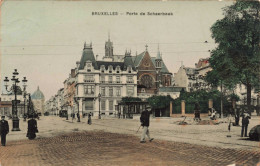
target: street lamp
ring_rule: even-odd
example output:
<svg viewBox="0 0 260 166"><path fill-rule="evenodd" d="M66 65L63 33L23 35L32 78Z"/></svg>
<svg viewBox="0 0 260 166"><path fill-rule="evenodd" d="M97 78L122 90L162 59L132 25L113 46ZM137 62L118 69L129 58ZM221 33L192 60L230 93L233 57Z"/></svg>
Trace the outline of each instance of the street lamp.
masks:
<svg viewBox="0 0 260 166"><path fill-rule="evenodd" d="M79 101L77 100L80 100L80 97L74 97L75 102L78 104L78 115L77 113L78 121L76 122L80 122L79 108Z"/></svg>
<svg viewBox="0 0 260 166"><path fill-rule="evenodd" d="M98 96L99 106L99 119L101 119L100 108L101 95L99 92Z"/></svg>
<svg viewBox="0 0 260 166"><path fill-rule="evenodd" d="M24 91L24 97L23 95L24 99L24 117L23 115L24 119L25 123L26 121L26 117L27 117L28 116L30 104L31 100L30 93L26 93L26 91ZM27 113L27 116L26 116L25 110L26 108L26 103L27 99L26 101L26 96L29 96L28 102L30 103L27 105L27 111L28 109Z"/></svg>
<svg viewBox="0 0 260 166"><path fill-rule="evenodd" d="M13 91L15 95L15 100L12 101L13 112L12 113L12 118L13 126L12 131L20 131L19 124L19 119L17 113L18 109L17 111L17 104L21 101L17 100L17 84L19 84L19 78L17 78L15 77L19 75L18 71L17 73L17 69L14 69L13 76L13 78L11 79L13 82L12 86L9 91L8 89L8 85L9 81L7 76L4 80L6 89L7 92L11 92ZM22 79L24 89L22 90L21 91L21 92L25 92L27 84L26 86L27 81L25 76L23 80Z"/></svg>

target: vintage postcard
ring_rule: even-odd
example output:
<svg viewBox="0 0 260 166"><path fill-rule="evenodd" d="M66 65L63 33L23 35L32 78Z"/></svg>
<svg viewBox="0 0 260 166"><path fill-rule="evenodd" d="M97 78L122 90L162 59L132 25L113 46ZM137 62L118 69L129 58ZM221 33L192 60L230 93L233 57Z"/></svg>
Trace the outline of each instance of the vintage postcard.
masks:
<svg viewBox="0 0 260 166"><path fill-rule="evenodd" d="M0 12L0 84L0 132L1 136L0 157L0 166L16 166L39 165L44 166L73 165L181 165L233 165L260 165L259 141L260 137L260 85L259 31L260 23L259 17L260 1L193 0L187 1L56 1L49 0L26 1L2 0Z"/></svg>

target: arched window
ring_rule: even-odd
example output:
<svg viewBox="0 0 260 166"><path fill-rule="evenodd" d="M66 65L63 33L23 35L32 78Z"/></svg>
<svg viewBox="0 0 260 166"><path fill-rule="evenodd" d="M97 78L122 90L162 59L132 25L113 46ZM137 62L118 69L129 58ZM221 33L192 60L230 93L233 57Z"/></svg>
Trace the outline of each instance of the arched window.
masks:
<svg viewBox="0 0 260 166"><path fill-rule="evenodd" d="M103 64L100 69L102 74L103 73L105 72L105 66Z"/></svg>
<svg viewBox="0 0 260 166"><path fill-rule="evenodd" d="M127 70L129 74L130 73L132 72L132 67L130 66L129 65Z"/></svg>
<svg viewBox="0 0 260 166"><path fill-rule="evenodd" d="M116 69L116 73L120 73L120 66L117 66Z"/></svg>

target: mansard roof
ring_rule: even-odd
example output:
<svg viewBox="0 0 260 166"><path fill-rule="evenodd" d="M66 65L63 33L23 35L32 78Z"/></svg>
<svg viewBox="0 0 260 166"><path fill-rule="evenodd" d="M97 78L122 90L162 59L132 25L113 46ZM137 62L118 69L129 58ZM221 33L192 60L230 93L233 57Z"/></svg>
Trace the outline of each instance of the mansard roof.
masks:
<svg viewBox="0 0 260 166"><path fill-rule="evenodd" d="M135 68L136 67L138 67L146 52L147 51L142 52L141 54L137 55L134 61Z"/></svg>
<svg viewBox="0 0 260 166"><path fill-rule="evenodd" d="M106 71L110 65L111 66L113 67L113 70L115 70L117 66L120 66L120 69L123 70L124 64L124 62L117 62L103 61L97 61L97 65L99 70L103 64L103 66L105 66Z"/></svg>
<svg viewBox="0 0 260 166"><path fill-rule="evenodd" d="M164 60L161 61L162 65L161 72L166 73L170 73L163 61ZM158 58L156 57L151 57L153 63L155 66L155 60Z"/></svg>
<svg viewBox="0 0 260 166"><path fill-rule="evenodd" d="M136 69L132 60L132 56L125 56L124 59L124 70L128 70L127 69L128 66L132 66L132 68L135 72Z"/></svg>
<svg viewBox="0 0 260 166"><path fill-rule="evenodd" d="M102 61L97 61L97 65L99 70L100 69L102 65L105 66L106 71L110 65L111 67L112 65L113 69L114 71L118 65L120 68L120 70L127 70L127 68L130 64L131 65L133 70L135 71L136 70L134 66L132 61L131 60L131 56L127 56L124 58L124 62L118 62Z"/></svg>
<svg viewBox="0 0 260 166"><path fill-rule="evenodd" d="M85 65L85 64L87 61L91 61L94 68L94 69L98 69L97 63L95 58L94 55L91 44L90 46L86 47L86 46L84 47L80 62L79 69L80 70L84 69Z"/></svg>

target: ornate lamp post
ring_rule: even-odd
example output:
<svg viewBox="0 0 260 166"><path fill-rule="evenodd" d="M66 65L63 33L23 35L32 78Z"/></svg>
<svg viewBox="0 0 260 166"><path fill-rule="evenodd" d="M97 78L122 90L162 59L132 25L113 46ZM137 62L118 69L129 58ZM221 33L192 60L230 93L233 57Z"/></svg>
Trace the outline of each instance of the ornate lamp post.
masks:
<svg viewBox="0 0 260 166"><path fill-rule="evenodd" d="M78 116L78 121L76 122L80 122L79 108L79 103L80 97L74 97L75 102L77 103L78 111L77 118Z"/></svg>
<svg viewBox="0 0 260 166"><path fill-rule="evenodd" d="M101 119L100 108L101 95L99 92L98 96L99 106L99 119Z"/></svg>
<svg viewBox="0 0 260 166"><path fill-rule="evenodd" d="M15 100L12 101L13 112L12 113L13 128L12 131L20 131L19 124L19 119L17 113L18 109L17 111L17 104L21 101L17 100L17 85L20 81L18 80L20 79L15 77L19 75L20 74L16 71L18 70L16 68L13 73L13 78L11 79L13 82L12 86L9 91L8 88L8 81L9 83L8 77L5 77L4 81L5 83L6 91L8 92L12 92L10 91L14 92L15 96ZM24 79L21 81L25 84L23 84L24 90L21 92L25 92L27 84L26 86L27 81L25 76Z"/></svg>
<svg viewBox="0 0 260 166"><path fill-rule="evenodd" d="M27 118L29 111L30 104L31 100L30 93L26 93L26 90L24 93L24 97L23 95L24 99L24 117L23 115L24 119L25 123L26 122L26 118ZM27 102L26 97L27 96L29 96L28 102L29 102L27 106L27 116L25 111L26 105L26 100Z"/></svg>

